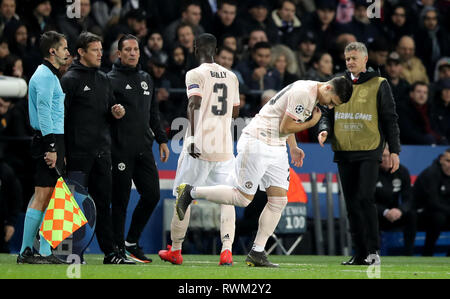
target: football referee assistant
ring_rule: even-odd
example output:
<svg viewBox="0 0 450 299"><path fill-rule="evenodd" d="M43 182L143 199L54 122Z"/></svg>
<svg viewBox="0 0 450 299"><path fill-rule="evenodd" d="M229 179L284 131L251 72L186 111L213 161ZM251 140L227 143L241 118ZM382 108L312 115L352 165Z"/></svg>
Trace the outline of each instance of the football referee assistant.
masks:
<svg viewBox="0 0 450 299"><path fill-rule="evenodd" d="M154 138L159 144L160 161L165 162L169 159L168 139L161 125L159 110L155 96L154 83L150 75L141 69L138 63L140 55L138 40L135 36L127 34L118 41L118 60L114 63L112 71L107 74L112 84L116 101L125 107L127 112L125 116L113 124L112 131L112 160L113 188L112 203L113 223L116 245L126 250L127 256L138 262L148 263L152 260L145 256L138 244L139 239L143 230L160 198L159 177L152 150L152 146ZM134 211L127 237L124 239L126 213L132 185L132 179L135 184L137 190L140 195L139 201Z"/></svg>
<svg viewBox="0 0 450 299"><path fill-rule="evenodd" d="M353 82L353 93L349 102L333 109L325 111L319 123L319 131L318 140L322 147L329 134L333 134L332 147L334 154L334 161L337 162L347 209L354 251L354 256L348 261L341 263L345 265L363 265L380 264L379 249L379 233L375 193L379 167L386 141L390 150L389 161L391 174L398 170L400 162L399 157L400 148L399 131L397 121L398 117L395 111L395 103L387 80L381 77L372 68L366 69L368 57L366 45L358 42L353 42L346 46L344 53L347 69L344 75Z"/></svg>
<svg viewBox="0 0 450 299"><path fill-rule="evenodd" d="M65 151L64 144L64 105L65 95L60 85L58 69L67 63L70 54L67 48L67 42L64 35L54 31L49 31L40 36L40 49L44 62L36 70L29 82L29 100L28 104L30 123L35 132L32 142L32 154L35 166L35 196L33 202L27 210L25 217L23 238L21 250L16 263L43 264L59 264L64 263L52 254L49 243L41 238L39 256L34 256L32 250L34 240L42 221L58 178L55 166L63 172Z"/></svg>

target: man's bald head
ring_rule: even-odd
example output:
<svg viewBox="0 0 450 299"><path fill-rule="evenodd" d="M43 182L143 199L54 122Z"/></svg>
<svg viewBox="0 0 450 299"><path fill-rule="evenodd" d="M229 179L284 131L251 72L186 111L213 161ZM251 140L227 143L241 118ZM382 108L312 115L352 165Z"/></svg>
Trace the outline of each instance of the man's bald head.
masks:
<svg viewBox="0 0 450 299"><path fill-rule="evenodd" d="M397 51L402 61L407 61L414 57L415 53L415 43L413 39L409 36L404 36L402 37L401 37L397 45Z"/></svg>

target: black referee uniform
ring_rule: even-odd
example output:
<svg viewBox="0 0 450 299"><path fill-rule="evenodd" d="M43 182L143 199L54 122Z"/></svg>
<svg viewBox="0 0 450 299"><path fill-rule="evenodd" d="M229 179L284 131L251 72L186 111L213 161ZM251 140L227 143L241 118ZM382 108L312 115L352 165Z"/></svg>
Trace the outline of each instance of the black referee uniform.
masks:
<svg viewBox="0 0 450 299"><path fill-rule="evenodd" d="M160 198L159 176L152 150L152 146L154 138L160 144L169 142L166 134L161 127L160 117L154 89L154 83L149 74L141 70L139 65L135 68L128 67L121 64L120 60L117 60L108 76L112 84L116 101L124 107L126 111L125 116L113 124L112 131L112 161L113 185L112 208L115 239L117 245L123 247L124 243L125 218L133 180L140 197L138 204L133 213L131 224L126 241L137 244L143 230Z"/></svg>

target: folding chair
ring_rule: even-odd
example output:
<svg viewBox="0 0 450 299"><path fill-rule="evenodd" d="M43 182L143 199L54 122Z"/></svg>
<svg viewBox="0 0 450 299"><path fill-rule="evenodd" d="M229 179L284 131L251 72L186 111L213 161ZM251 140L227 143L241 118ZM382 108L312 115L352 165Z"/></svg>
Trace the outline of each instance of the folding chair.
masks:
<svg viewBox="0 0 450 299"><path fill-rule="evenodd" d="M306 231L306 219L307 213L306 208L306 204L301 202L288 202L281 216L280 221L275 231L271 236L274 240L276 242L267 250L267 254L269 254L278 247L279 247L284 255L290 255L300 243L302 241L303 235ZM287 249L285 247L283 243L283 237L288 235L298 235L296 239L292 245Z"/></svg>

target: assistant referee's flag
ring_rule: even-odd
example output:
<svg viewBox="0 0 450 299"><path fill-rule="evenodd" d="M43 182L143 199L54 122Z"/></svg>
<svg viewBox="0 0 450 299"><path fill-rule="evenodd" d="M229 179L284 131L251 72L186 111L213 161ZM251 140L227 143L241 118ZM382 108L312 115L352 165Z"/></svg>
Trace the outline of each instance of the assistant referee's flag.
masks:
<svg viewBox="0 0 450 299"><path fill-rule="evenodd" d="M79 207L71 192L62 177L59 177L48 206L40 230L40 235L44 237L50 244L52 248L56 248L60 243L88 222L82 211Z"/></svg>

